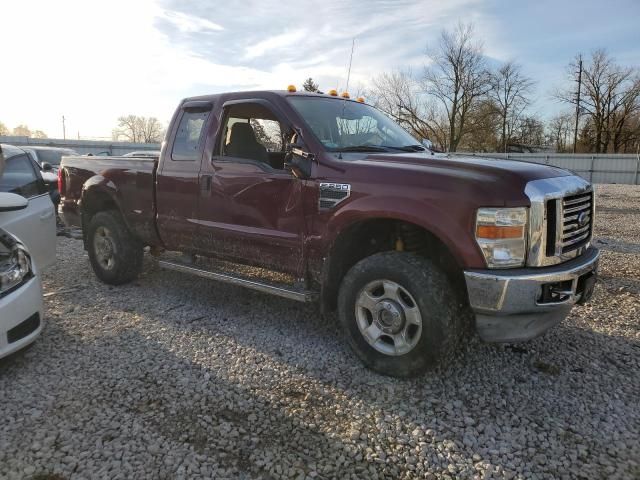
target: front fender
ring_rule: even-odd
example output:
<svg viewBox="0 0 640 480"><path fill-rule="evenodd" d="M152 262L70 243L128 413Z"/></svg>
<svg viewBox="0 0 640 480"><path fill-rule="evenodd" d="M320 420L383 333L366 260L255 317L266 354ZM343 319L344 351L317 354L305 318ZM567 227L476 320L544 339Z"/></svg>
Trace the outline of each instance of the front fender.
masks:
<svg viewBox="0 0 640 480"><path fill-rule="evenodd" d="M367 196L354 199L338 209L330 218L327 224L328 247L331 247L342 232L347 228L357 222L379 218L399 220L414 224L428 231L440 240L449 250L462 267L473 268L484 268L484 260L478 248L472 235L474 218L474 211L467 212L461 220L459 215L453 215L445 210L441 205L417 199L393 196L379 196L371 197Z"/></svg>

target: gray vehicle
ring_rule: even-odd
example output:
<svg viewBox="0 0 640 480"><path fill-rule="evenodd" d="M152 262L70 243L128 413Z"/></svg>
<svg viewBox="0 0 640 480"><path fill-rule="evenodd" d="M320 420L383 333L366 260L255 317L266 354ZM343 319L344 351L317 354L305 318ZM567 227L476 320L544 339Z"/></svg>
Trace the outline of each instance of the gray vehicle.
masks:
<svg viewBox="0 0 640 480"><path fill-rule="evenodd" d="M32 160L40 170L42 177L50 192L51 198L57 211L60 198L57 181L57 173L63 156L77 156L78 154L74 149L44 146L21 146L19 148L29 155Z"/></svg>
<svg viewBox="0 0 640 480"><path fill-rule="evenodd" d="M67 148L28 145L26 146L20 146L20 148L29 154L40 166L43 171L51 171L57 175L57 171L60 165L63 156L75 156L80 155L75 150ZM47 164L51 166L50 170L47 166Z"/></svg>

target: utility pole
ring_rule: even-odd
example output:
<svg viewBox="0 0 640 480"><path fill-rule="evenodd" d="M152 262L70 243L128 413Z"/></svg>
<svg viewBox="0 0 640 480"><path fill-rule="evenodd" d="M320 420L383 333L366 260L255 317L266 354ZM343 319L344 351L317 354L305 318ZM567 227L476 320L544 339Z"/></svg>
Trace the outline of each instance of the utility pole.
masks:
<svg viewBox="0 0 640 480"><path fill-rule="evenodd" d="M576 108L575 127L574 132L573 151L574 155L576 153L577 141L577 137L579 121L580 109L581 85L582 68L583 64L582 60L582 56L580 53L579 58L578 68L579 66L578 75L578 84L577 95Z"/></svg>
<svg viewBox="0 0 640 480"><path fill-rule="evenodd" d="M62 119L63 135L63 139L67 140L66 139L66 132L65 121L65 117L66 116L62 115Z"/></svg>

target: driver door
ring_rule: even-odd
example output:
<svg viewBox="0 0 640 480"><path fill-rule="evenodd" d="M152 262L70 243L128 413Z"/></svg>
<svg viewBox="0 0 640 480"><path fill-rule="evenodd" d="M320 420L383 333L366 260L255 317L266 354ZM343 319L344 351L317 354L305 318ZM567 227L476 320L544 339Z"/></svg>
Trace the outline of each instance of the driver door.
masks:
<svg viewBox="0 0 640 480"><path fill-rule="evenodd" d="M215 252L226 259L288 273L300 278L304 273L303 252L303 235L302 182L293 176L284 166L285 148L290 138L290 128L275 114L272 106L264 100L233 101L225 105L223 120L218 135L218 139L211 162L204 162L199 176L200 194L198 206L200 248Z"/></svg>

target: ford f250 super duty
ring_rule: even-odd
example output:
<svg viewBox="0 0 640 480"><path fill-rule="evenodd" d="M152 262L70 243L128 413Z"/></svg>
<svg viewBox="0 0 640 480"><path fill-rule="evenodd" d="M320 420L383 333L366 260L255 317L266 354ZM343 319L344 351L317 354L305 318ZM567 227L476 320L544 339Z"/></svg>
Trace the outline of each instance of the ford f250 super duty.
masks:
<svg viewBox="0 0 640 480"><path fill-rule="evenodd" d="M159 257L159 266L234 284L301 301L317 301L323 311L336 311L352 348L368 367L389 375L413 376L448 358L455 351L466 325L472 323L482 339L493 342L518 342L536 337L566 317L574 304L589 300L595 285L599 252L590 245L594 214L594 192L588 181L556 167L522 162L434 154L381 112L363 101L330 94L298 92L291 90L236 92L185 99L177 106L158 159L103 157L65 157L59 170L60 214L66 224L81 226L93 271L104 282L115 285L131 281L141 272L145 250Z"/></svg>

